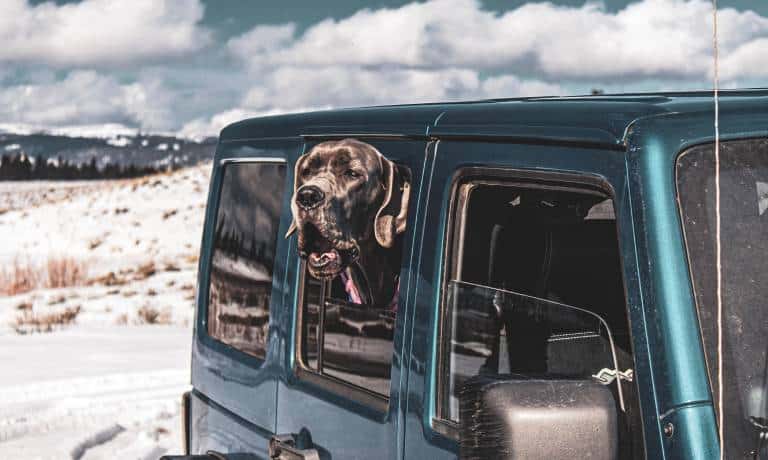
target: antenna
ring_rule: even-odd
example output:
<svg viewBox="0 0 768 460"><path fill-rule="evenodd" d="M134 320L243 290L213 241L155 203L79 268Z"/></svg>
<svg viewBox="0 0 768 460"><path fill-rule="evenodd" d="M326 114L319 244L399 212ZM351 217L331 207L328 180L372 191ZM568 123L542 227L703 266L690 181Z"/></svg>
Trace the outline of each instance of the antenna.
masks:
<svg viewBox="0 0 768 460"><path fill-rule="evenodd" d="M724 421L724 400L723 335L722 267L721 226L721 216L720 201L721 197L720 178L720 143L719 120L719 60L717 0L713 0L713 38L714 78L713 86L715 147L714 153L715 165L715 207L716 229L715 233L716 239L716 272L717 324L717 342L718 392L717 396L718 412L718 425L720 444L720 460L724 460L725 456Z"/></svg>

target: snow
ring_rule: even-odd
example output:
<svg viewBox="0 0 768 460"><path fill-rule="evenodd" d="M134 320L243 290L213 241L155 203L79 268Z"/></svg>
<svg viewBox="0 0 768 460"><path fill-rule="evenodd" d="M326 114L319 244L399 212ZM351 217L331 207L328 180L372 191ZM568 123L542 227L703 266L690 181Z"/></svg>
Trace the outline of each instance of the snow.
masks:
<svg viewBox="0 0 768 460"><path fill-rule="evenodd" d="M84 137L104 139L116 138L120 136L134 136L138 134L138 130L118 123L111 123L91 125L62 126L53 128L41 125L14 123L0 123L0 132L11 134L27 135L32 134L46 134L73 137Z"/></svg>
<svg viewBox="0 0 768 460"><path fill-rule="evenodd" d="M68 258L84 265L87 274L75 285L54 288L44 287L0 298L0 361L7 366L0 383L0 457L29 459L68 458L96 459L117 458L157 458L165 453L181 453L180 396L188 387L197 261L211 164L206 164L169 173L128 180L63 182L0 182L0 264L0 273L21 262L42 272L51 259ZM53 332L40 333L31 328L18 328L26 334L17 334L17 320L25 315L49 315L80 308L74 324L53 327ZM254 271L257 267L226 267Z"/></svg>
<svg viewBox="0 0 768 460"><path fill-rule="evenodd" d="M106 140L107 144L118 147L125 147L132 144L131 138L122 136L119 136L115 138L110 138Z"/></svg>
<svg viewBox="0 0 768 460"><path fill-rule="evenodd" d="M57 185L47 182L31 182L27 184L11 182L0 183L0 209L6 210L0 217L0 241L7 242L0 247L0 263L11 262L20 256L42 261L52 256L71 256L88 263L91 276L134 269L144 263L152 262L158 265L180 267L186 270L195 270L198 247L201 235L210 164L181 170L174 173L127 180L82 182L61 185L67 190L62 201L50 203L33 198L38 190L40 194L57 194ZM27 198L20 203L15 195L25 189ZM24 207L25 202L36 203L36 207Z"/></svg>
<svg viewBox="0 0 768 460"><path fill-rule="evenodd" d="M84 451L83 459L129 458L123 454L136 453L130 458L139 458L150 453L181 453L180 412L180 395L188 389L191 335L188 328L161 326L125 327L108 329L80 326L72 329L51 334L39 334L26 336L0 335L0 362L24 364L15 366L12 372L5 372L0 384L3 403L0 407L0 450L5 458L44 459L70 458L76 447L96 434L116 425L123 428L114 438Z"/></svg>
<svg viewBox="0 0 768 460"><path fill-rule="evenodd" d="M10 145L6 145L4 148L5 151L15 151L20 149L21 148L20 144L8 144Z"/></svg>
<svg viewBox="0 0 768 460"><path fill-rule="evenodd" d="M240 278L246 278L254 282L271 282L272 278L265 267L260 263L241 258L234 259L225 253L221 252L214 253L212 263L213 267L219 271Z"/></svg>
<svg viewBox="0 0 768 460"><path fill-rule="evenodd" d="M90 124L52 127L41 125L22 123L0 123L0 134L12 134L21 135L44 134L77 138L92 138L117 141L121 138L130 138L142 135L147 135L151 133L143 133L138 129L118 123ZM183 130L179 132L169 131L153 131L151 135L167 137L174 137L198 142L211 135L201 136L195 136L187 135Z"/></svg>

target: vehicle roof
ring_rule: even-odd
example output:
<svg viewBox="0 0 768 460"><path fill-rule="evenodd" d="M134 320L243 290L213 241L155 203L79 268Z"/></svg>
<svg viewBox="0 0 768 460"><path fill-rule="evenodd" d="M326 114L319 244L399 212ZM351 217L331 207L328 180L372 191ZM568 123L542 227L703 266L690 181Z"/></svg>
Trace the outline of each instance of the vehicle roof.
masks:
<svg viewBox="0 0 768 460"><path fill-rule="evenodd" d="M623 150L625 133L634 120L667 114L704 113L713 111L713 91L694 91L690 92L635 93L561 97L537 97L354 108L254 118L233 123L222 130L220 138L221 142L258 138L366 136L455 137L487 136L525 138L544 140L548 138L595 145ZM768 111L768 89L721 90L719 99L721 113L749 110Z"/></svg>

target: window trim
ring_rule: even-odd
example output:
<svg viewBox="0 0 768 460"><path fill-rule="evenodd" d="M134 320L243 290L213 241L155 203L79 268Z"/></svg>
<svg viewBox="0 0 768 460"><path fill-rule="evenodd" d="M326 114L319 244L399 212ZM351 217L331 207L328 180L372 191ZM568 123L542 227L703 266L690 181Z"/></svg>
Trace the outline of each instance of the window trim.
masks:
<svg viewBox="0 0 768 460"><path fill-rule="evenodd" d="M471 183L487 185L500 185L525 188L590 193L611 199L616 210L616 195L612 186L603 176L587 173L576 173L553 171L535 171L511 168L477 167L465 167L456 170L451 180L442 260L437 319L436 352L433 367L435 374L435 390L432 396L435 411L431 418L432 429L437 433L454 440L459 440L459 424L446 417L444 403L446 387L445 383L450 371L450 340L446 340L446 332L450 326L447 301L447 284L455 273L459 256L456 252L463 249L463 241L459 242L456 233L462 234L465 223L469 192L461 198L459 189L465 184ZM624 278L622 261L622 282L626 300L626 282ZM460 220L455 219L461 210ZM619 228L618 219L616 225L618 235Z"/></svg>
<svg viewBox="0 0 768 460"><path fill-rule="evenodd" d="M266 360L270 346L268 338L263 356L249 353L221 340L209 332L210 323L209 319L212 266L215 249L215 242L212 237L207 253L207 257L210 262L205 274L205 298L201 299L204 303L204 309L201 309L201 337L203 341L209 341L224 351L235 355L239 361L250 362L257 368L262 366ZM211 232L216 226L220 209L226 169L227 165L246 164L258 164L280 166L285 166L286 172L284 180L283 189L288 182L288 171L286 159L281 157L231 157L221 159L215 167L218 181L216 185L215 204L212 214L212 223ZM277 274L273 272L271 283L269 309L268 329L271 329L273 322L271 308L274 295L274 281ZM279 223L276 242L279 240ZM281 214L280 221L283 218Z"/></svg>
<svg viewBox="0 0 768 460"><path fill-rule="evenodd" d="M304 306L305 308L307 270L305 261L301 260L299 264L299 277L297 297L295 330L294 339L294 349L295 349L293 370L294 374L299 380L308 382L336 396L349 399L369 409L373 409L379 416L386 413L389 407L389 395L382 395L333 376L311 368L303 359L304 351L302 344ZM390 393L392 389L392 380L390 375ZM322 360L318 358L318 365L322 365ZM320 323L317 330L320 330Z"/></svg>

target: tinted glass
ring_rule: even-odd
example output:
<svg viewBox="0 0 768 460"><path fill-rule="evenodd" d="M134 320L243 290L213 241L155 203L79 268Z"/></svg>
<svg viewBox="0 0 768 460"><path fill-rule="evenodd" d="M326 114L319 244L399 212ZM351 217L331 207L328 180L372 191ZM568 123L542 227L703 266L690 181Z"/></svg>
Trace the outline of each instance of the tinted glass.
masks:
<svg viewBox="0 0 768 460"><path fill-rule="evenodd" d="M722 143L720 160L723 323L724 428L726 458L765 458L768 454L768 337L768 184L768 140L748 140ZM677 178L681 210L700 323L715 401L718 393L716 265L715 244L716 227L715 210L715 170L713 145L691 148L680 156L677 163Z"/></svg>
<svg viewBox="0 0 768 460"><path fill-rule="evenodd" d="M285 165L266 163L233 163L225 166L215 226L208 309L208 333L213 337L251 355L262 358L266 355L269 321L269 311L278 227L285 183Z"/></svg>
<svg viewBox="0 0 768 460"><path fill-rule="evenodd" d="M389 396L390 378L396 310L396 302L390 305L372 305L351 303L340 276L331 281L321 282L307 275L305 308L303 316L304 361L310 369L339 379L383 396ZM323 343L322 364L318 360L321 341ZM325 313L321 323L321 304L325 304Z"/></svg>

